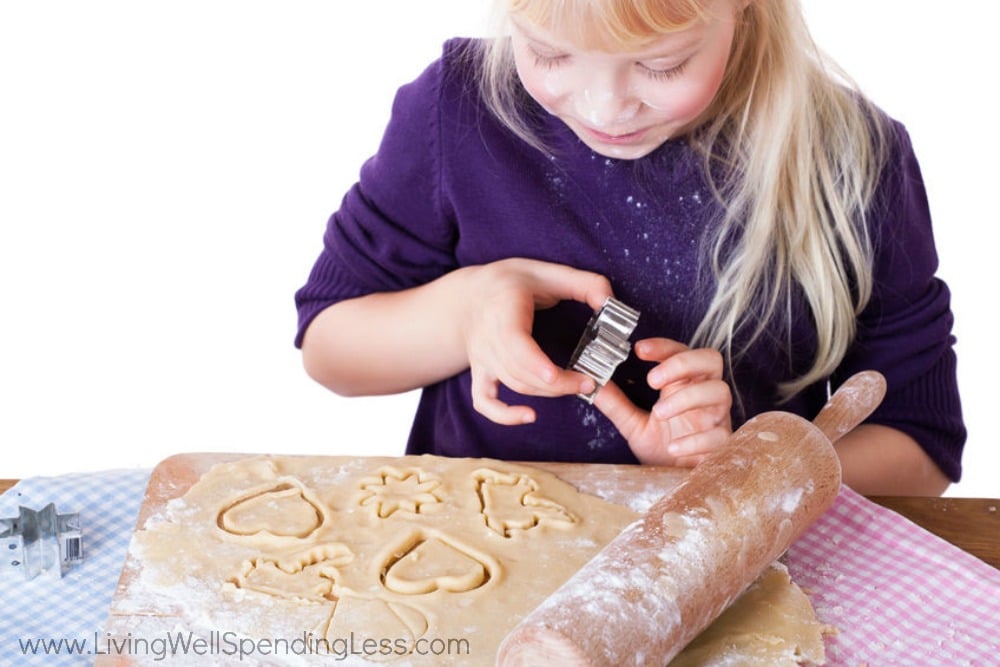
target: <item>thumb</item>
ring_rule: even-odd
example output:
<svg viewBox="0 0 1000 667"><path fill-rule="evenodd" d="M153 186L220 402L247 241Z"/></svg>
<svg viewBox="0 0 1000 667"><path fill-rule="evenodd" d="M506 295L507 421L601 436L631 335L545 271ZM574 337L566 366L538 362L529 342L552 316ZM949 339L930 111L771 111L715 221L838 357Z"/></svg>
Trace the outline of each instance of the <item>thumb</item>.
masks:
<svg viewBox="0 0 1000 667"><path fill-rule="evenodd" d="M615 383L609 382L599 390L594 401L594 406L608 418L626 440L630 442L649 418L649 413L636 406Z"/></svg>

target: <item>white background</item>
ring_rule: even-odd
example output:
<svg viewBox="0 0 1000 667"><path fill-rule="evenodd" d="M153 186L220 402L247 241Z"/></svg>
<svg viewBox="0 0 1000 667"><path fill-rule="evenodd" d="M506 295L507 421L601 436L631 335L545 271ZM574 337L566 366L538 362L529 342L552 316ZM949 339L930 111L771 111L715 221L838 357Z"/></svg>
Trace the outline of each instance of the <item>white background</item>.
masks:
<svg viewBox="0 0 1000 667"><path fill-rule="evenodd" d="M403 448L416 395L363 399L338 399L306 378L292 343L296 320L291 294L307 278L327 218L377 145L395 90L435 58L447 36L484 34L485 0L344 2L215 0L0 3L0 437L0 478L147 466L180 451L395 454ZM965 478L949 495L1000 497L1000 447L993 427L998 366L993 324L996 306L998 146L992 88L996 78L995 28L998 12L991 3L957 0L942 11L940 3L917 0L806 0L805 5L816 38L884 108L907 124L923 167L935 220L942 275L953 289L961 384L969 431Z"/></svg>

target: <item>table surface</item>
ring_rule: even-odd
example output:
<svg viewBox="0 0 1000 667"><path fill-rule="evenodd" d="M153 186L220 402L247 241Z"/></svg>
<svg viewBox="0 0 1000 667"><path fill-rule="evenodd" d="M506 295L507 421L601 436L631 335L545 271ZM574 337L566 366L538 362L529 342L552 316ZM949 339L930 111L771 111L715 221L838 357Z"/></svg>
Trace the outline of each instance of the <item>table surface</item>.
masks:
<svg viewBox="0 0 1000 667"><path fill-rule="evenodd" d="M995 567L1000 569L1000 499L977 498L899 497L885 497L869 497L872 501L900 514L932 533ZM19 480L11 479L0 479L0 494L12 487Z"/></svg>

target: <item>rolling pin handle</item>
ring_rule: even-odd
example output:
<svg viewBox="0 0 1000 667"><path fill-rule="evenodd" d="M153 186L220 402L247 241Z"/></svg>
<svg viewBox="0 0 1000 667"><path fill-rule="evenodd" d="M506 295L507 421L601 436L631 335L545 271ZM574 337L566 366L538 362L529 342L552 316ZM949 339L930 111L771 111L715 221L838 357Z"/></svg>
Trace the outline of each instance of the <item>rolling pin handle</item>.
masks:
<svg viewBox="0 0 1000 667"><path fill-rule="evenodd" d="M852 376L839 387L812 422L833 443L855 428L871 415L881 402L886 392L886 380L882 374L871 370L858 373Z"/></svg>

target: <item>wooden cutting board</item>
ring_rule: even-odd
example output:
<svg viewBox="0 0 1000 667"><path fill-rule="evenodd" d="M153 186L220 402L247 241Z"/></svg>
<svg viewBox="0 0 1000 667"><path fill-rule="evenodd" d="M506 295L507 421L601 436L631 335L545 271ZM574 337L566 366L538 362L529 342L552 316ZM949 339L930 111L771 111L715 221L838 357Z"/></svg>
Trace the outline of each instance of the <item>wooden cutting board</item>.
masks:
<svg viewBox="0 0 1000 667"><path fill-rule="evenodd" d="M688 469L647 466L565 463L522 463L550 472L580 491L641 512L669 491L687 476ZM186 453L173 456L160 463L153 471L138 515L136 530L142 530L150 519L155 517L173 500L181 497L214 465L260 456L255 454L211 453ZM123 611L120 603L135 592L129 589L141 574L143 563L130 552L127 556L105 628L106 637L150 637L170 628L175 619L155 608ZM142 664L142 660L136 657L97 655L95 666ZM400 465L403 459L391 457L370 457L369 461L376 467ZM329 457L330 466L341 464L350 457Z"/></svg>
<svg viewBox="0 0 1000 667"><path fill-rule="evenodd" d="M544 462L534 462L523 464L551 472L572 485L582 492L597 496L607 501L627 506L641 506L643 510L668 492L688 475L689 469L666 467L612 464L595 464ZM183 453L164 459L152 472L137 520L137 529L141 529L149 518L163 508L170 500L183 496L202 475L218 463L229 462L261 455L255 454L211 453ZM392 465L401 459L393 457L366 457L378 465ZM330 457L332 462L343 457Z"/></svg>

